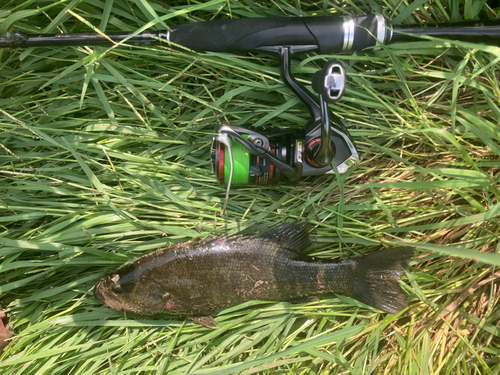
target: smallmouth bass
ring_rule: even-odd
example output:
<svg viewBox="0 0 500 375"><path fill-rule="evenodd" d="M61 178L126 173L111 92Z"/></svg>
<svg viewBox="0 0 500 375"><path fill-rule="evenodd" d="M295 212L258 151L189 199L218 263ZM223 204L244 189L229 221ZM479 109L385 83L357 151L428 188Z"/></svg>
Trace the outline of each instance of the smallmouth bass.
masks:
<svg viewBox="0 0 500 375"><path fill-rule="evenodd" d="M252 300L279 301L291 300L326 293L336 293L351 297L371 306L390 313L397 313L407 306L407 298L399 286L399 281L413 254L413 249L406 247L388 248L365 256L347 259L339 262L318 261L299 253L312 243L312 227L301 223L283 224L258 235L211 239L174 245L143 256L119 268L98 282L93 295L105 305L114 309L137 313L154 315L161 314L187 315L197 322L216 329L218 324L211 316L224 309Z"/></svg>

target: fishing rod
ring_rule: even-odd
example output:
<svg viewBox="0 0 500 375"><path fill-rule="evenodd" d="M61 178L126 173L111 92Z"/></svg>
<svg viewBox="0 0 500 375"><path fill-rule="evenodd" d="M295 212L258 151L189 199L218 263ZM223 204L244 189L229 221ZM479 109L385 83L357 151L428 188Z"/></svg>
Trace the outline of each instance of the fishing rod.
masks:
<svg viewBox="0 0 500 375"><path fill-rule="evenodd" d="M334 103L341 98L345 88L346 73L340 62L332 60L312 76L313 93L297 81L292 75L290 69L292 56L300 53L311 52L327 54L376 48L383 44L414 41L422 36L426 36L483 43L498 43L500 39L500 24L498 20L442 24L392 25L382 14L350 17L323 16L319 17L277 17L219 20L173 25L169 30L134 33L118 32L92 33L44 34L27 34L19 30L10 31L0 37L0 48L19 48L57 46L109 46L117 43L138 44L167 44L175 48L179 46L200 52L208 51L244 54L253 51L263 51L279 55L282 80L301 100L309 109L310 119L302 129L291 129L272 132L257 132L240 126L222 125L217 128L211 147L211 162L213 171L218 181L227 184L228 193L231 184L272 184L280 182L297 183L303 177L333 173L332 161L339 173L344 173L359 160L357 149L347 129L340 118L329 110L328 103Z"/></svg>
<svg viewBox="0 0 500 375"><path fill-rule="evenodd" d="M474 21L451 23L393 25L381 15L358 16L275 17L217 20L173 25L170 30L151 32L132 33L120 32L49 34L27 34L17 29L0 37L0 48L49 46L108 45L125 41L132 44L148 44L173 43L200 52L206 51L244 54L253 50L265 50L269 47L282 46L307 46L321 53L335 53L345 51L357 51L380 44L414 41L416 37L427 36L484 43L500 41L500 20Z"/></svg>

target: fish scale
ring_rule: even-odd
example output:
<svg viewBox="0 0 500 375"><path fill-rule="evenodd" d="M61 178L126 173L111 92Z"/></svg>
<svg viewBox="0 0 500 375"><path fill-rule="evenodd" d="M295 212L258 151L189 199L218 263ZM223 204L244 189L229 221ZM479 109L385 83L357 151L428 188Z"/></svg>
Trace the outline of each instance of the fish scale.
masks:
<svg viewBox="0 0 500 375"><path fill-rule="evenodd" d="M300 253L313 241L312 228L300 222L278 226L259 235L218 238L196 242L189 242L158 250L137 259L116 270L97 284L94 293L95 297L109 307L130 312L155 315L160 314L187 315L207 326L215 326L216 322L209 317L229 307L253 300L276 301L292 300L303 297L332 292L352 297L387 312L396 313L407 306L406 296L402 292L398 283L413 253L413 249L404 247L387 249L362 257L347 259L340 262L319 261Z"/></svg>

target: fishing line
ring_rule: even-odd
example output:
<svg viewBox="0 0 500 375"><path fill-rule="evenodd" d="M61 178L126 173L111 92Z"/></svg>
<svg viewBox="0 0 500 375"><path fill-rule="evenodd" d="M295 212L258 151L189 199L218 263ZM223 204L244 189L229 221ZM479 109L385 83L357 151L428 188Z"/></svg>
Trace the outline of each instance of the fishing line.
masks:
<svg viewBox="0 0 500 375"><path fill-rule="evenodd" d="M229 174L228 163L231 159L233 163L230 168L233 168L233 180L235 184L247 184L249 179L250 165L250 153L247 148L240 143L236 141L231 136L232 144L232 156L225 152L225 167L224 176L228 176ZM248 134L244 134L243 137L248 138ZM226 181L225 180L226 184L229 181L225 177Z"/></svg>
<svg viewBox="0 0 500 375"><path fill-rule="evenodd" d="M225 215L229 196L230 188L234 177L236 183L247 183L249 178L250 162L250 153L245 147L238 142L233 142L234 138L223 133L217 136L218 141L226 146L227 152L224 153L224 178L227 185L226 194L223 208L220 214ZM242 137L248 138L247 133Z"/></svg>

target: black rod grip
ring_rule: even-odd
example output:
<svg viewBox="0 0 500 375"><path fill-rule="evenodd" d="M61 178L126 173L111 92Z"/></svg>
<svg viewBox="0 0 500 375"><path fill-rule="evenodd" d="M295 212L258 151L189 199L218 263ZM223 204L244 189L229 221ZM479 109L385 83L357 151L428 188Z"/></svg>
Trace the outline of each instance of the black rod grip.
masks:
<svg viewBox="0 0 500 375"><path fill-rule="evenodd" d="M170 41L197 51L206 51L240 53L245 53L262 47L279 46L316 46L319 53L332 53L350 49L362 49L376 45L376 39L378 28L383 27L379 23L381 17L376 15L369 15L349 18L332 16L314 17L286 17L219 20L184 24L173 26L170 35ZM346 38L352 42L346 44ZM350 26L346 27L347 22Z"/></svg>

